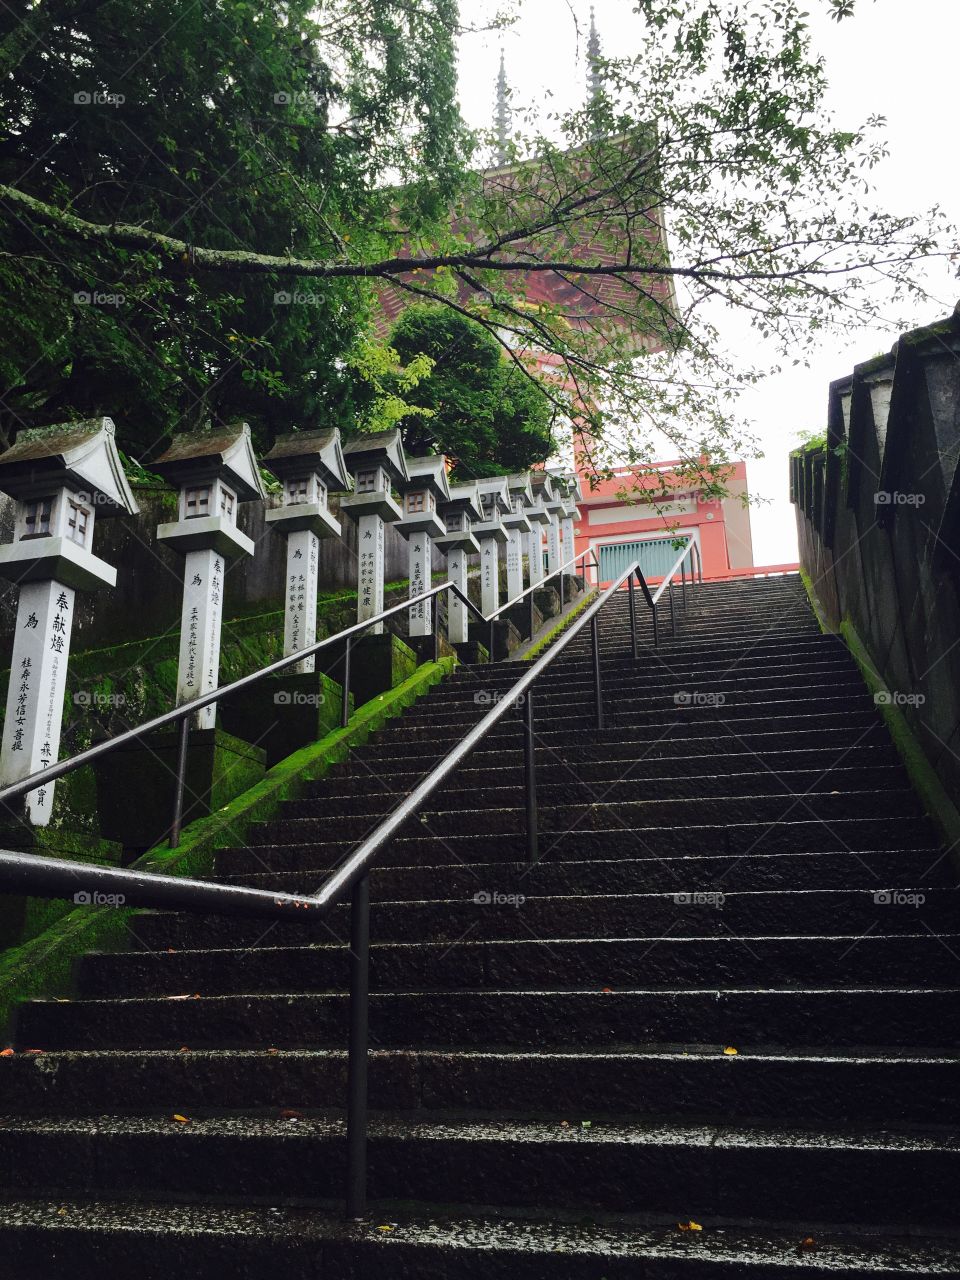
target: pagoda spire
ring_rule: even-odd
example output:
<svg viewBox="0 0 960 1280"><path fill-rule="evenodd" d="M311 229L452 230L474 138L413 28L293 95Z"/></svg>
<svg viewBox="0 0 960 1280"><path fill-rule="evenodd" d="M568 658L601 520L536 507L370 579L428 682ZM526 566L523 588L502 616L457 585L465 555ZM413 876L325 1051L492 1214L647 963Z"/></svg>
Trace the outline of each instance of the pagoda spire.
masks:
<svg viewBox="0 0 960 1280"><path fill-rule="evenodd" d="M495 151L494 155L496 166L503 166L507 163L511 121L511 112L509 104L509 89L506 75L504 50L501 49L494 116Z"/></svg>
<svg viewBox="0 0 960 1280"><path fill-rule="evenodd" d="M590 31L587 50L587 97L588 105L593 105L598 102L602 94L602 83L599 65L599 61L601 54L600 40L596 24L595 9L591 5L590 12Z"/></svg>

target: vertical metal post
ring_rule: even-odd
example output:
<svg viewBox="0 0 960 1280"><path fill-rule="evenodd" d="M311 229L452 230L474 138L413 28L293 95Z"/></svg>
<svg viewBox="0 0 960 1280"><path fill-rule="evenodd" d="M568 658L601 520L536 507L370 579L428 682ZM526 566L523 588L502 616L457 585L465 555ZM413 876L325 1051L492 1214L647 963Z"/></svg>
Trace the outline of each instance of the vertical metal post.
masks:
<svg viewBox="0 0 960 1280"><path fill-rule="evenodd" d="M495 620L491 618L489 626L489 662L492 663L495 661Z"/></svg>
<svg viewBox="0 0 960 1280"><path fill-rule="evenodd" d="M529 636L532 641L535 629L535 616L534 612L535 608L534 598L535 592L531 589L529 596Z"/></svg>
<svg viewBox="0 0 960 1280"><path fill-rule="evenodd" d="M657 605L654 603L652 607L653 628L654 648L658 647L659 640L657 614Z"/></svg>
<svg viewBox="0 0 960 1280"><path fill-rule="evenodd" d="M633 659L636 660L638 655L637 644L637 625L634 581L635 575L631 572L628 582L632 654Z"/></svg>
<svg viewBox="0 0 960 1280"><path fill-rule="evenodd" d="M595 614L591 623L593 654L594 680L596 704L596 729L601 732L604 728L604 724L600 662L600 653L598 623L598 618Z"/></svg>
<svg viewBox="0 0 960 1280"><path fill-rule="evenodd" d="M535 750L533 694L532 689L526 693L526 704L524 710L524 758L526 809L527 858L530 864L537 863L539 856L537 787Z"/></svg>
<svg viewBox="0 0 960 1280"><path fill-rule="evenodd" d="M366 873L353 887L351 901L350 988L347 1110L347 1163L346 1218L352 1221L362 1221L366 1215L369 1003L369 877Z"/></svg>
<svg viewBox="0 0 960 1280"><path fill-rule="evenodd" d="M181 720L179 735L175 783L173 812L169 840L170 847L175 848L179 846L182 824L183 806L191 716L187 715Z"/></svg>
<svg viewBox="0 0 960 1280"><path fill-rule="evenodd" d="M349 722L350 713L349 704L351 673L351 647L352 637L348 637L345 642L341 718L341 727L346 728Z"/></svg>
<svg viewBox="0 0 960 1280"><path fill-rule="evenodd" d="M565 596L564 575L562 569L559 575L559 591L561 610L561 612L565 605Z"/></svg>
<svg viewBox="0 0 960 1280"><path fill-rule="evenodd" d="M440 595L433 597L432 628L432 656L435 663L439 661L440 655Z"/></svg>
<svg viewBox="0 0 960 1280"><path fill-rule="evenodd" d="M668 584L668 593L670 605L671 619L671 636L676 639L676 622L673 583L672 580Z"/></svg>
<svg viewBox="0 0 960 1280"><path fill-rule="evenodd" d="M685 562L681 562L680 568L682 595L682 604L685 610L687 604L685 566Z"/></svg>

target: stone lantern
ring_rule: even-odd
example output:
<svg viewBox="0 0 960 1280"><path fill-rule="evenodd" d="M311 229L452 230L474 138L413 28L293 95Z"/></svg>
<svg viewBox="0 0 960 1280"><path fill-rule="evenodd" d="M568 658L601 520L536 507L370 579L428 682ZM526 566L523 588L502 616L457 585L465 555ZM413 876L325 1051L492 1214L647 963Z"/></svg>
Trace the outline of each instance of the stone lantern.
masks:
<svg viewBox="0 0 960 1280"><path fill-rule="evenodd" d="M116 446L114 423L107 416L21 432L15 444L0 456L0 489L17 501L13 543L0 546L0 575L20 587L0 762L0 783L7 786L57 761L76 593L116 586L117 570L92 553L95 515L136 514L139 509L125 477ZM55 784L41 785L25 798L25 813L32 826L45 827L50 823Z"/></svg>
<svg viewBox="0 0 960 1280"><path fill-rule="evenodd" d="M467 557L471 554L480 554L480 546L472 531L474 526L482 520L482 511L477 486L475 482L450 487L449 500L442 505L440 512L445 524L445 533L436 540L437 547L446 554L449 579L466 595L468 590ZM469 611L459 597L450 591L448 602L448 639L454 646L468 643Z"/></svg>
<svg viewBox="0 0 960 1280"><path fill-rule="evenodd" d="M511 512L507 478L502 476L483 479L477 482L483 519L472 528L480 548L481 610L488 617L498 609L500 604L499 581L499 547L507 545L508 535L502 519Z"/></svg>
<svg viewBox="0 0 960 1280"><path fill-rule="evenodd" d="M401 520L403 513L392 495L392 489L405 489L408 479L405 457L399 430L362 434L346 443L343 451L347 469L354 478L354 492L340 502L340 512L357 521L359 570L358 581L358 623L374 616L384 609L384 523ZM382 621L370 629L375 634L383 634Z"/></svg>
<svg viewBox="0 0 960 1280"><path fill-rule="evenodd" d="M348 490L350 485L338 429L294 432L279 436L263 461L266 467L280 479L283 490L282 505L266 512L266 524L285 536L287 545L285 594L284 655L289 655L315 643L320 539L340 537L341 526L329 511L328 494ZM315 672L315 657L311 656L294 665L289 671L304 674Z"/></svg>
<svg viewBox="0 0 960 1280"><path fill-rule="evenodd" d="M225 567L227 559L254 553L254 542L236 526L239 503L264 499L264 491L252 448L249 424L241 423L226 427L176 435L166 452L150 464L152 469L179 488L178 520L158 526L157 539L185 556L184 582L177 692L178 706L218 687ZM217 705L211 704L197 712L194 722L197 729L215 729Z"/></svg>
<svg viewBox="0 0 960 1280"><path fill-rule="evenodd" d="M409 478L402 491L403 517L397 525L397 530L409 543L409 597L413 599L428 590L431 583L433 541L444 536L445 526L437 508L451 497L446 468L447 459L442 455L405 459ZM411 637L426 636L432 634L432 612L434 603L432 599L410 608L409 633Z"/></svg>
<svg viewBox="0 0 960 1280"><path fill-rule="evenodd" d="M530 533L526 536L529 584L533 586L543 583L545 577L543 547L543 532L551 520L544 504L543 488L534 487L532 483L533 501L527 512L531 527Z"/></svg>
<svg viewBox="0 0 960 1280"><path fill-rule="evenodd" d="M563 472L556 477L563 494L563 511L561 517L561 548L562 562L568 562L576 555L575 538L575 523L578 517L578 505L583 499L582 489L578 476L572 472Z"/></svg>
<svg viewBox="0 0 960 1280"><path fill-rule="evenodd" d="M507 532L506 557L506 593L508 601L512 601L521 595L524 589L523 570L523 541L532 529L529 513L534 501L529 473L521 473L508 477L508 495L511 511L502 519Z"/></svg>
<svg viewBox="0 0 960 1280"><path fill-rule="evenodd" d="M566 507L564 497L556 477L552 473L544 472L536 475L534 479L535 490L539 492L548 518L546 526L547 558L547 572L550 577L558 573L563 563L561 544L561 531L560 522L564 515Z"/></svg>

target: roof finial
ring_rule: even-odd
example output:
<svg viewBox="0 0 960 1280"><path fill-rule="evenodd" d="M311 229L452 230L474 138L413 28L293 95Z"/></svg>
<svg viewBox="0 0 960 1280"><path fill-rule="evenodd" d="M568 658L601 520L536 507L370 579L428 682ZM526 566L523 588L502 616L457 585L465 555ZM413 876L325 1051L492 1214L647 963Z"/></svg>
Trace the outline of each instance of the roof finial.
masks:
<svg viewBox="0 0 960 1280"><path fill-rule="evenodd" d="M495 148L495 161L498 166L506 165L508 158L508 150L511 122L511 112L509 104L509 89L506 75L504 50L501 48L494 120Z"/></svg>
<svg viewBox="0 0 960 1280"><path fill-rule="evenodd" d="M590 13L590 31L587 52L587 79L588 105L593 105L597 103L602 95L602 83L599 65L601 51L599 35L597 29L594 8L591 4Z"/></svg>

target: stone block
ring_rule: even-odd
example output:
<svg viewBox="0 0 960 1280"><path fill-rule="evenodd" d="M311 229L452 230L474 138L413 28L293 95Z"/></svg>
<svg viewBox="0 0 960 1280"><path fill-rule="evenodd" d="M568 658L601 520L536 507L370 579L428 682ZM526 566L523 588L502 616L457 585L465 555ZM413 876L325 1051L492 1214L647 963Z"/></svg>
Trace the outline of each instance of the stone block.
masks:
<svg viewBox="0 0 960 1280"><path fill-rule="evenodd" d="M350 690L357 707L408 679L418 667L417 655L404 640L389 631L381 635L369 634L354 642L351 647ZM317 664L329 675L342 684L344 676L344 645L339 644L317 652Z"/></svg>
<svg viewBox="0 0 960 1280"><path fill-rule="evenodd" d="M0 822L0 845L7 850L33 852L39 855L98 865L115 866L121 862L122 848L120 844L83 832L73 832L57 827L37 828L10 818ZM71 900L49 899L18 895L1 895L0 900L0 950L19 945L34 937L73 909L76 904ZM82 881L78 881L78 893L84 892Z"/></svg>
<svg viewBox="0 0 960 1280"><path fill-rule="evenodd" d="M179 728L150 734L145 740L118 749L100 758L95 764L100 821L105 837L121 842L126 850L140 852L165 839L170 827L174 798ZM219 729L193 730L190 735L184 795L183 825L214 812L260 780L266 771L266 750Z"/></svg>
<svg viewBox="0 0 960 1280"><path fill-rule="evenodd" d="M475 665L489 663L490 659L489 652L485 645L475 640L456 644L455 648L460 663L466 665Z"/></svg>
<svg viewBox="0 0 960 1280"><path fill-rule="evenodd" d="M533 623L531 630L531 609L528 597L507 610L506 616L513 624L523 639L528 639L539 630L544 620L543 615L534 602L532 611ZM531 593L535 596L538 593Z"/></svg>
<svg viewBox="0 0 960 1280"><path fill-rule="evenodd" d="M522 640L520 633L509 619L502 618L493 623L493 649L492 660L497 661L507 657L519 646ZM476 623L469 626L469 641L476 643L490 645L490 625L486 623Z"/></svg>
<svg viewBox="0 0 960 1280"><path fill-rule="evenodd" d="M342 687L322 671L312 673L280 672L257 683L219 704L220 721L225 731L237 737L256 744L266 752L267 769L302 747L317 741L342 723ZM355 701L351 693L348 710L352 713Z"/></svg>
<svg viewBox="0 0 960 1280"><path fill-rule="evenodd" d="M547 586L539 589L533 593L535 605L544 619L556 616L560 613L560 600L558 591L553 586Z"/></svg>

